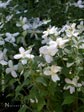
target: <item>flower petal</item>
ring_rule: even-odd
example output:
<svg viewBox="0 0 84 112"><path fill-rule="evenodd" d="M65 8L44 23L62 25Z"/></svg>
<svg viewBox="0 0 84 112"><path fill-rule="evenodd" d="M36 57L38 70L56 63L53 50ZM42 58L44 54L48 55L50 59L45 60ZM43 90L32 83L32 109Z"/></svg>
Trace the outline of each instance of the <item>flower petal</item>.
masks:
<svg viewBox="0 0 84 112"><path fill-rule="evenodd" d="M14 65L14 70L18 70L18 65Z"/></svg>
<svg viewBox="0 0 84 112"><path fill-rule="evenodd" d="M7 65L7 62L3 60L2 61L1 59L0 64L5 65Z"/></svg>
<svg viewBox="0 0 84 112"><path fill-rule="evenodd" d="M70 79L66 78L65 77L65 82L68 84L72 84L72 81Z"/></svg>
<svg viewBox="0 0 84 112"><path fill-rule="evenodd" d="M21 61L23 65L27 64L27 59L22 59Z"/></svg>
<svg viewBox="0 0 84 112"><path fill-rule="evenodd" d="M34 55L28 54L25 56L30 59L33 59L34 57Z"/></svg>
<svg viewBox="0 0 84 112"><path fill-rule="evenodd" d="M70 88L70 92L72 95L75 91L75 87L72 87L72 85Z"/></svg>
<svg viewBox="0 0 84 112"><path fill-rule="evenodd" d="M13 64L12 60L9 60L8 64L11 69L13 66Z"/></svg>
<svg viewBox="0 0 84 112"><path fill-rule="evenodd" d="M20 54L16 54L15 56L14 54L14 59L18 59L22 58L22 55Z"/></svg>
<svg viewBox="0 0 84 112"><path fill-rule="evenodd" d="M48 50L47 47L49 46L44 46L39 49L40 54L44 54L44 55L48 54Z"/></svg>
<svg viewBox="0 0 84 112"><path fill-rule="evenodd" d="M49 55L53 56L57 53L58 49L57 50L56 45L52 45L48 47L48 51L47 51Z"/></svg>
<svg viewBox="0 0 84 112"><path fill-rule="evenodd" d="M19 51L21 54L25 52L25 50L22 46L21 48L20 46Z"/></svg>
<svg viewBox="0 0 84 112"><path fill-rule="evenodd" d="M32 50L32 48L26 51L25 50L25 54L30 54Z"/></svg>
<svg viewBox="0 0 84 112"><path fill-rule="evenodd" d="M52 56L46 55L44 57L47 63L51 63L53 60Z"/></svg>
<svg viewBox="0 0 84 112"><path fill-rule="evenodd" d="M8 74L11 72L11 68L7 68L6 71L7 75Z"/></svg>
<svg viewBox="0 0 84 112"><path fill-rule="evenodd" d="M51 75L51 71L49 69L45 69L44 71L44 75Z"/></svg>
<svg viewBox="0 0 84 112"><path fill-rule="evenodd" d="M51 67L51 71L54 73L56 73L60 71L61 69L61 67L53 65Z"/></svg>
<svg viewBox="0 0 84 112"><path fill-rule="evenodd" d="M14 71L12 71L11 74L15 79L17 76L16 72Z"/></svg>
<svg viewBox="0 0 84 112"><path fill-rule="evenodd" d="M52 75L51 76L51 77L53 81L54 82L59 81L57 80L61 80L60 79L57 74L55 75L56 74Z"/></svg>

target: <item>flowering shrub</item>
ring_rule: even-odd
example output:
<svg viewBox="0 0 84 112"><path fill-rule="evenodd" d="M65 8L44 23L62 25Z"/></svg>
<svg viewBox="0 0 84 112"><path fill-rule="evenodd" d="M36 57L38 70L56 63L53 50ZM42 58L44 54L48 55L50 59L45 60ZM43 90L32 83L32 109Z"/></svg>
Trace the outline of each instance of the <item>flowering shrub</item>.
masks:
<svg viewBox="0 0 84 112"><path fill-rule="evenodd" d="M11 99L10 103L18 101L20 106L18 112L80 112L78 111L83 112L84 108L84 53L84 23L81 19L78 23L70 22L66 24L61 27L52 26L52 25L48 27L48 24L52 21L50 20L40 20L40 18L29 18L25 16L27 12L27 9L22 12L18 11L17 8L19 6L13 4L12 0L8 0L7 2L1 2L0 5L1 10L0 17L0 63L1 77L0 75L1 81L1 88L0 92L1 92L5 95L7 99ZM3 77L5 81L5 83L2 83ZM3 13L2 14L3 10L8 12ZM24 13L24 16L21 16L21 13ZM39 0L35 1L39 3ZM12 7L10 5L11 3ZM5 93L6 90L6 95Z"/></svg>

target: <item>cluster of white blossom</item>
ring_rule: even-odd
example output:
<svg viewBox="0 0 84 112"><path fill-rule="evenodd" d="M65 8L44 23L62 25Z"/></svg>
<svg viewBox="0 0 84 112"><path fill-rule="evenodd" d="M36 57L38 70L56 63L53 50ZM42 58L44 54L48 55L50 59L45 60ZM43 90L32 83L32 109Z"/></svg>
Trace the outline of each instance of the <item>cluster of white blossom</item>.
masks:
<svg viewBox="0 0 84 112"><path fill-rule="evenodd" d="M60 29L56 28L58 27L52 26L54 27L50 27L45 31L43 33L42 39L42 44L44 44L43 46L39 48L40 56L44 56L43 57L47 63L48 66L46 68L44 64L44 68L43 71L44 75L51 76L52 81L55 82L60 80L60 76L58 76L58 72L62 73L61 72L62 68L63 67L51 64L54 62L54 57L58 55L59 50L62 49L64 50L66 48L66 44L68 44L72 39L74 43L77 47L77 49L79 45L79 49L84 49L84 40L83 40L84 38L82 37L80 37L81 32L83 35L84 27L83 28L84 24L82 20L79 25L76 25L76 23L68 24L67 24ZM64 90L70 89L70 92L71 94L75 92L75 88L77 88L78 91L82 86L82 82L78 83L79 77L77 76L75 76L72 80L68 78L65 78L65 82L69 85L64 86ZM69 67L73 65L73 63L67 63L67 67ZM78 43L77 41L78 39Z"/></svg>
<svg viewBox="0 0 84 112"><path fill-rule="evenodd" d="M42 31L38 29L39 27L48 23L49 21L50 23L50 20L46 20L40 21L40 19L39 18L35 18L27 19L27 17L22 17L22 15L19 19L19 20L16 24L17 27L22 27L23 30L26 31L24 30L29 31L27 32L31 34L30 38L31 37L32 37L34 34L37 39L37 34L40 33L42 33Z"/></svg>
<svg viewBox="0 0 84 112"><path fill-rule="evenodd" d="M58 51L58 48L63 48L65 44L66 43L70 40L68 39L64 39L59 36L60 35L60 31L58 31L58 28L52 27L50 28L48 28L46 32L45 30L43 33L42 39L43 37L42 43L44 44L45 43L47 44L43 46L39 49L40 53L40 57L42 54L45 59L47 63L51 63L53 60L53 56L55 56ZM54 39L51 38L53 35Z"/></svg>
<svg viewBox="0 0 84 112"><path fill-rule="evenodd" d="M28 20L26 17L22 17L22 15L19 20L16 24L17 27L22 27L24 31L25 30L32 30L36 29L44 24L46 24L51 21L49 20L40 21L40 19L38 18L32 18Z"/></svg>
<svg viewBox="0 0 84 112"><path fill-rule="evenodd" d="M66 36L69 37L74 37L72 36L77 37L79 34L79 32L76 28L76 23L75 23L68 25L68 24L63 27L63 29L66 33Z"/></svg>
<svg viewBox="0 0 84 112"><path fill-rule="evenodd" d="M36 57L33 53L32 47L27 45L29 47L26 47L23 43L23 47L20 43L21 46L18 46L17 41L20 37L22 42L26 40L22 34L24 34L27 30L27 33L31 34L31 38L34 34L36 38L38 33L43 33L42 38L42 42L41 40L42 45L39 49L39 58L43 58L44 59L43 63L41 60L39 63L37 68L42 67L42 71L38 70L44 74L44 76L51 76L51 80L54 82L60 81L61 79L60 74L61 76L63 67L59 64L58 66L57 61L55 64L55 59L58 55L59 58L59 53L61 49L63 53L68 52L68 49L65 48L69 45L73 39L73 45L70 46L73 47L75 46L78 49L84 49L84 37L80 35L84 35L84 23L82 20L78 25L75 23L71 23L73 24L68 23L61 28L60 28L53 26L53 27L51 26L45 31L40 30L39 27L48 23L51 20L45 20L41 21L39 18L35 18L27 19L27 17L20 16L19 18L20 19L16 21L16 27L19 29L21 29L21 31L19 30L15 32L9 32L1 33L0 36L0 65L5 66L6 68L6 74L11 74L14 78L18 77L19 73L18 72L19 67L19 63L23 66L27 65L29 60L34 60L35 56ZM82 87L84 81L80 82L78 82L80 77L74 76L74 78L69 79L67 76L65 79L65 83L64 90L68 90L69 89L71 94L74 93L76 88L78 89ZM11 21L14 15L12 14L8 14L10 15L7 15L4 23L1 19L0 24L0 29L1 31L4 27L4 25ZM9 53L9 49L8 48L4 49L7 44L11 45L15 48L19 48L19 52L18 54L15 50L14 53L7 57L7 53ZM8 6L11 0L7 0L9 1L2 3L1 1L0 4L0 8L6 8L7 4ZM67 62L66 66L69 67L73 65L75 63L69 63ZM36 98L35 97L35 101L32 99L29 100L32 102L38 102ZM15 62L19 62L17 64L14 64L14 60L16 59L17 61ZM16 15L22 12L17 11ZM24 14L26 12L25 10ZM19 59L21 61L18 61ZM66 60L68 60L67 58Z"/></svg>
<svg viewBox="0 0 84 112"><path fill-rule="evenodd" d="M64 48L65 44L66 43L70 40L68 39L64 39L61 37L60 36L60 31L54 26L55 27L48 28L47 31L44 31L43 34L42 38L45 40L42 40L43 45L44 43L47 44L43 46L39 49L40 55L41 56L43 56L45 60L48 64L52 63L52 62L54 59L53 58L59 50L59 48ZM52 67L49 66L44 68L44 75L51 75L52 80L55 82L59 80L60 80L60 79L57 74L57 73L61 71L61 67L54 65L50 66Z"/></svg>

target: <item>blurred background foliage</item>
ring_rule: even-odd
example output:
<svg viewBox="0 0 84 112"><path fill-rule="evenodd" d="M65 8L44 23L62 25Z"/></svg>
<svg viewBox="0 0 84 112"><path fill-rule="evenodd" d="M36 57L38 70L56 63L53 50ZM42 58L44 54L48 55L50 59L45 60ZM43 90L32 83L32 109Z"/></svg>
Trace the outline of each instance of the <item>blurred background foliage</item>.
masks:
<svg viewBox="0 0 84 112"><path fill-rule="evenodd" d="M51 19L52 22L50 23L53 25L61 26L67 22L65 21L73 21L77 22L79 19L83 19L84 17L84 9L82 8L77 7L73 6L70 6L70 2L71 3L77 2L77 0L17 0L12 2L14 3L15 5L17 1L18 7L18 8L21 12L24 9L28 10L27 14L26 12L26 16L30 18L33 17L40 17L40 19ZM24 16L24 14L21 15Z"/></svg>

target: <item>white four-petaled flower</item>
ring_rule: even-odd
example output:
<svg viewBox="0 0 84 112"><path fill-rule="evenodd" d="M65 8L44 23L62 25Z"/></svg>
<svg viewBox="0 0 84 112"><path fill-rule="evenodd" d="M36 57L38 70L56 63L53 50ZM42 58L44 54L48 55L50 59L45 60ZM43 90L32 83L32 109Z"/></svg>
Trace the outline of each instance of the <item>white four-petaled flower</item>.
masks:
<svg viewBox="0 0 84 112"><path fill-rule="evenodd" d="M40 55L43 55L47 63L51 63L53 61L53 57L56 53L58 50L55 45L47 46L48 45L44 46L39 49L40 53Z"/></svg>
<svg viewBox="0 0 84 112"><path fill-rule="evenodd" d="M4 2L0 1L0 8L6 8L7 6L7 4L8 6L11 0L6 1L8 2Z"/></svg>
<svg viewBox="0 0 84 112"><path fill-rule="evenodd" d="M27 63L27 59L33 59L34 57L34 55L30 54L32 50L32 48L28 49L30 50L24 51L26 50L22 47L20 47L19 50L20 54L18 54L14 55L15 60L16 59L20 59L21 57L22 61L21 59L22 64L26 64Z"/></svg>
<svg viewBox="0 0 84 112"><path fill-rule="evenodd" d="M61 71L61 67L54 65L47 67L44 69L44 75L49 76L50 75L52 80L54 81L52 82L55 82L59 80L60 80L60 79L57 73Z"/></svg>
<svg viewBox="0 0 84 112"><path fill-rule="evenodd" d="M16 72L18 69L18 65L13 65L13 64L12 60L9 60L8 65L10 67L6 69L6 73L8 74L11 73L11 74L15 79L17 77L17 73Z"/></svg>
<svg viewBox="0 0 84 112"><path fill-rule="evenodd" d="M59 35L59 32L57 31L58 29L54 26L49 28L48 27L47 31L45 31L43 32L43 36L42 37L44 38L48 36L49 35L50 35L54 34L55 36Z"/></svg>
<svg viewBox="0 0 84 112"><path fill-rule="evenodd" d="M65 27L66 36L69 37L74 37L72 36L76 37L80 34L79 33L77 29L76 28L76 24L74 22L73 24L67 25Z"/></svg>
<svg viewBox="0 0 84 112"><path fill-rule="evenodd" d="M76 76L71 80L67 78L65 78L65 81L68 85L64 87L65 90L70 89L70 92L71 94L75 92L75 88L79 88L83 85L80 83L78 83L79 78L80 77Z"/></svg>
<svg viewBox="0 0 84 112"><path fill-rule="evenodd" d="M16 38L19 34L19 32L14 33L12 34L8 32L6 34L5 42L6 41L13 44L15 41L15 36Z"/></svg>

